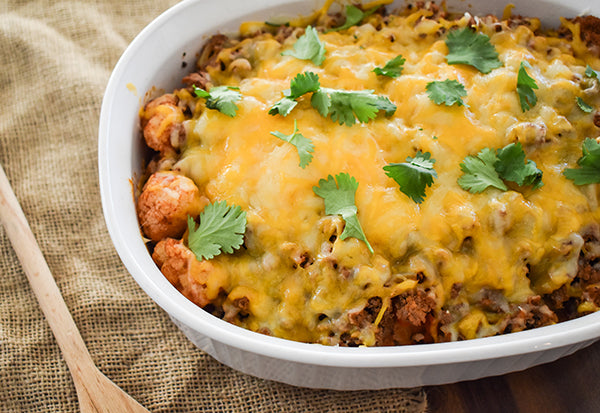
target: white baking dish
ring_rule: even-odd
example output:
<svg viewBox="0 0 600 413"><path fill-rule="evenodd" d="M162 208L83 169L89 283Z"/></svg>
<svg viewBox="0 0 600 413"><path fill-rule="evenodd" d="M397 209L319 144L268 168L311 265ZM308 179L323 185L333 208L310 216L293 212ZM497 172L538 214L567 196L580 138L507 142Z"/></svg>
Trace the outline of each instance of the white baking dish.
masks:
<svg viewBox="0 0 600 413"><path fill-rule="evenodd" d="M142 161L142 151L139 133L138 111L144 94L154 87L171 91L195 63L196 55L205 39L211 34L236 30L241 21L274 19L282 15L292 16L309 13L321 5L321 1L274 0L188 0L180 3L160 16L141 32L123 54L109 80L102 107L99 131L99 173L103 208L110 235L124 264L143 290L166 312L193 343L226 365L252 375L300 386L348 390L355 389L376 389L440 384L501 374L552 361L593 343L600 335L600 312L560 324L512 334L460 342L381 348L344 348L294 342L254 333L230 324L210 315L183 297L160 272L149 255L139 231L132 193L132 180L138 172ZM515 2L514 13L540 17L545 25L558 25L558 16L575 16L579 14L600 14L600 3L587 0L524 0ZM469 2L448 0L449 10L501 14L508 1L476 0Z"/></svg>

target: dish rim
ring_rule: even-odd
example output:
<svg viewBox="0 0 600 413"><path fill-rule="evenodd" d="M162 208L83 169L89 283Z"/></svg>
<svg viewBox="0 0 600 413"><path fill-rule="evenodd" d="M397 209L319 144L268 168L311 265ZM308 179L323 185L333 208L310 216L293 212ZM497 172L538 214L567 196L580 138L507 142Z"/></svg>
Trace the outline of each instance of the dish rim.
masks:
<svg viewBox="0 0 600 413"><path fill-rule="evenodd" d="M382 368L429 366L513 356L567 346L600 338L600 312L595 313L553 325L515 333L455 342L386 347L368 347L350 348L298 342L259 334L234 325L211 315L183 297L166 279L155 265L146 251L146 257L139 257L139 248L134 249L131 243L133 234L124 232L119 201L123 202L122 183L116 184L111 170L118 161L108 154L114 155L109 136L117 98L125 84L123 80L124 71L130 60L141 51L150 37L166 24L189 8L208 1L196 0L185 0L167 10L144 28L129 45L119 60L109 79L102 104L99 127L99 144L98 161L101 198L106 224L115 248L128 271L144 291L167 313L196 331L229 346L265 356L306 364L341 367ZM255 11L265 11L270 7L297 2L296 0L257 0L249 8ZM574 9L584 9L584 0L576 0ZM541 3L558 3L559 0L549 0ZM236 3L236 0L225 0L226 3Z"/></svg>

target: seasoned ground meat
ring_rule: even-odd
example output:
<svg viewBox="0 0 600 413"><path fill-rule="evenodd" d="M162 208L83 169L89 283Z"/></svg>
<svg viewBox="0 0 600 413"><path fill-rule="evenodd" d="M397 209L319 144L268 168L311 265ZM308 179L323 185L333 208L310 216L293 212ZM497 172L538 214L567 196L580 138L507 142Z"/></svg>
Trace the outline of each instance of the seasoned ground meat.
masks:
<svg viewBox="0 0 600 413"><path fill-rule="evenodd" d="M569 297L567 286L563 285L562 287L556 290L550 294L544 297L545 302L547 303L552 310L558 310L564 308L565 303L569 300L570 296Z"/></svg>
<svg viewBox="0 0 600 413"><path fill-rule="evenodd" d="M426 321L426 317L435 306L435 299L433 295L422 290L417 290L408 292L397 297L397 300L393 300L397 319L401 321L407 322L415 326L422 326Z"/></svg>
<svg viewBox="0 0 600 413"><path fill-rule="evenodd" d="M594 16L588 16L576 17L573 21L580 24L581 30L581 37L586 43L590 47L595 47L598 51L600 47L600 19Z"/></svg>
<svg viewBox="0 0 600 413"><path fill-rule="evenodd" d="M594 284L600 282L600 262L593 262L585 260L583 257L580 257L579 266L577 277L581 280L586 284Z"/></svg>
<svg viewBox="0 0 600 413"><path fill-rule="evenodd" d="M371 297L366 305L363 310L357 312L349 313L349 321L354 325L360 328L364 327L369 324L372 324L376 319L382 307L382 301L380 297Z"/></svg>
<svg viewBox="0 0 600 413"><path fill-rule="evenodd" d="M218 66L218 56L220 51L227 47L228 43L230 42L230 38L228 36L221 34L217 34L210 37L210 38L203 48L200 54L197 65L201 72L209 66Z"/></svg>
<svg viewBox="0 0 600 413"><path fill-rule="evenodd" d="M431 333L428 329L430 323L434 317L433 311L435 307L435 297L432 292L420 289L416 289L404 293L392 299L391 304L385 313L381 321L376 335L377 339L377 344L383 346L411 344L421 342L432 342Z"/></svg>
<svg viewBox="0 0 600 413"><path fill-rule="evenodd" d="M503 313L508 311L509 306L507 301L502 291L494 289L484 288L480 293L479 303L481 307L484 311L499 313Z"/></svg>
<svg viewBox="0 0 600 413"><path fill-rule="evenodd" d="M558 318L554 312L543 302L541 296L528 297L527 303L517 307L516 313L508 322L505 332L515 332L534 328L552 324L558 322Z"/></svg>
<svg viewBox="0 0 600 413"><path fill-rule="evenodd" d="M580 38L584 41L591 52L597 55L600 55L600 19L594 16L588 16L579 16L571 20L572 22L580 25ZM561 36L572 40L573 34L569 28L562 26L557 33Z"/></svg>
<svg viewBox="0 0 600 413"><path fill-rule="evenodd" d="M209 89L211 82L210 75L204 71L197 72L191 73L187 76L182 79L183 83L184 83L190 86L195 86L205 90Z"/></svg>

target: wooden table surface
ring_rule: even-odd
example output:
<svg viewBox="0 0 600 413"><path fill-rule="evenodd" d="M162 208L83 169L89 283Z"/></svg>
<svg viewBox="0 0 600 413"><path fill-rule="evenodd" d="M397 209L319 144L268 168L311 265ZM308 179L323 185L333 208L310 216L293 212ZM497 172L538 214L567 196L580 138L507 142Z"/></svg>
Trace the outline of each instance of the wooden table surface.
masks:
<svg viewBox="0 0 600 413"><path fill-rule="evenodd" d="M553 362L510 374L454 384L426 387L430 412L458 413L469 412L481 412L485 413L506 412L546 413L563 412L589 413L600 412L600 341L571 355Z"/></svg>

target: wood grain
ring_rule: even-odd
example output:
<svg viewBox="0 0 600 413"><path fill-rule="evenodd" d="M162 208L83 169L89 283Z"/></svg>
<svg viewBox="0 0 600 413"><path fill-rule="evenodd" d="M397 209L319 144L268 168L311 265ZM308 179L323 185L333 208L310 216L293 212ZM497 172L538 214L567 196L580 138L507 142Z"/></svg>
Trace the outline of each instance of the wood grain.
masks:
<svg viewBox="0 0 600 413"><path fill-rule="evenodd" d="M460 413L473 412L493 413L497 412L536 413L562 413L566 412L587 413L600 412L600 392L597 387L600 380L600 342L596 343L569 356L551 363L534 367L520 372L511 373L506 375L459 383L426 388L430 412Z"/></svg>

